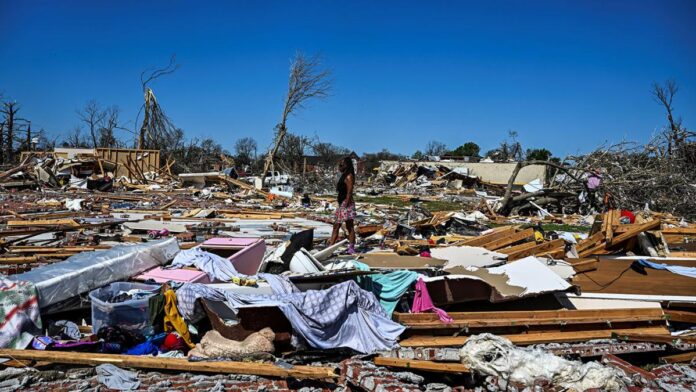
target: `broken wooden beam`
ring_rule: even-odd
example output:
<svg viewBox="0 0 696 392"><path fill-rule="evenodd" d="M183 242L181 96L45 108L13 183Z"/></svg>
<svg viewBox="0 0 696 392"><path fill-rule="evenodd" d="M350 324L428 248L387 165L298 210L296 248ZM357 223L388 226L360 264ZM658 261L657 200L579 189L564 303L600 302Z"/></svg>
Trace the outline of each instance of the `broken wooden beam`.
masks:
<svg viewBox="0 0 696 392"><path fill-rule="evenodd" d="M628 329L580 331L556 332L539 332L523 334L501 335L517 345L525 345L549 343L562 343L577 342L595 339L608 339L614 337L619 334L648 334L655 336L671 337L669 331L665 326L659 327L649 327ZM413 336L400 341L399 344L403 347L453 347L462 346L467 340L468 336Z"/></svg>
<svg viewBox="0 0 696 392"><path fill-rule="evenodd" d="M669 309L665 309L664 312L666 316L669 321L682 322L696 324L696 312L675 310Z"/></svg>
<svg viewBox="0 0 696 392"><path fill-rule="evenodd" d="M117 366L144 369L171 370L177 371L228 374L239 374L286 378L309 379L333 379L337 377L332 367L296 366L285 368L273 364L231 361L214 361L190 362L186 359L107 354L30 350L0 349L0 358L9 358L17 360L23 360L46 361L54 363L95 366L106 363L113 364Z"/></svg>
<svg viewBox="0 0 696 392"><path fill-rule="evenodd" d="M463 241L462 243L456 245L475 246L481 246L488 243L498 239L503 238L515 232L516 226L505 226L505 227L494 229L496 231L481 236L475 237L471 239Z"/></svg>
<svg viewBox="0 0 696 392"><path fill-rule="evenodd" d="M415 360L398 358L383 357L379 356L374 358L374 365L391 367L403 369L425 371L443 373L469 373L469 368L462 364L454 362L438 362L423 360Z"/></svg>
<svg viewBox="0 0 696 392"><path fill-rule="evenodd" d="M555 239L557 240L548 241L537 245L531 248L508 254L508 261L512 261L526 257L543 253L558 249L565 246L565 241L562 239Z"/></svg>
<svg viewBox="0 0 696 392"><path fill-rule="evenodd" d="M663 356L659 359L661 363L667 364L678 363L690 363L696 356L696 351L692 351L690 352L682 353L673 355Z"/></svg>
<svg viewBox="0 0 696 392"><path fill-rule="evenodd" d="M534 229L530 228L514 233L510 234L498 239L483 245L484 248L493 251L502 248L506 246L511 245L524 240L534 235Z"/></svg>

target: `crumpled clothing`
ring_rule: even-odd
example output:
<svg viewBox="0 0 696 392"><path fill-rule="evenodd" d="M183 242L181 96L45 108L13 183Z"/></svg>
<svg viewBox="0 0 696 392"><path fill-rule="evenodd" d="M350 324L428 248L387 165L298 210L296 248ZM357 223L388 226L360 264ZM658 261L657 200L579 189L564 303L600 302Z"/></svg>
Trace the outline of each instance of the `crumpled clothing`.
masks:
<svg viewBox="0 0 696 392"><path fill-rule="evenodd" d="M104 351L113 353L116 352L122 352L145 341L145 338L141 334L127 330L117 326L102 326L97 333L97 337L105 342L104 347Z"/></svg>
<svg viewBox="0 0 696 392"><path fill-rule="evenodd" d="M40 314L36 287L32 283L21 281L16 282L0 276L0 348L22 349L30 342L24 338L23 333L26 332L33 335L37 335L41 333L42 326Z"/></svg>
<svg viewBox="0 0 696 392"><path fill-rule="evenodd" d="M696 267L681 266L675 265L671 265L659 263L651 262L645 259L637 260L639 264L649 268L660 270L666 270L673 273L684 276L692 278L696 278Z"/></svg>
<svg viewBox="0 0 696 392"><path fill-rule="evenodd" d="M211 280L216 281L231 282L241 285L254 285L255 281L247 276L238 272L229 260L217 255L197 247L180 251L175 257L170 266L165 268L178 268L190 266L194 266L207 274Z"/></svg>
<svg viewBox="0 0 696 392"><path fill-rule="evenodd" d="M181 316L177 308L177 298L174 290L168 289L164 294L165 299L164 312L164 331L167 332L176 331L182 338L188 347L189 348L196 346L192 343L187 324Z"/></svg>
<svg viewBox="0 0 696 392"><path fill-rule="evenodd" d="M138 373L122 369L112 364L103 364L96 367L96 371L99 382L107 387L107 388L116 390L125 391L135 390L139 388L140 384L138 377Z"/></svg>
<svg viewBox="0 0 696 392"><path fill-rule="evenodd" d="M189 356L202 358L219 357L232 357L260 352L271 353L275 351L273 341L275 338L275 333L269 328L263 328L263 329L250 335L241 342L225 338L219 332L212 330L206 333L199 344L189 352Z"/></svg>
<svg viewBox="0 0 696 392"><path fill-rule="evenodd" d="M194 283L186 283L178 290L180 313L189 320L195 315L197 299L201 298L212 301L224 301L233 311L243 305L276 306L282 311L293 327L294 341L296 346L308 345L320 349L349 348L362 353L372 353L379 350L387 350L396 346L398 336L405 330L403 326L391 320L373 293L363 290L353 281L346 281L324 290L309 290L305 292L267 295L243 295Z"/></svg>
<svg viewBox="0 0 696 392"><path fill-rule="evenodd" d="M420 274L413 271L400 270L382 274L375 274L357 277L356 280L360 286L365 290L370 291L378 297L382 306L388 315L392 314L401 298L416 280ZM369 266L360 262L352 261L358 270L369 270Z"/></svg>
<svg viewBox="0 0 696 392"><path fill-rule="evenodd" d="M49 335L61 339L67 339L78 340L81 338L81 334L77 325L73 322L65 320L60 320L50 325L48 333Z"/></svg>
<svg viewBox="0 0 696 392"><path fill-rule="evenodd" d="M226 300L223 292L203 285L193 285L185 282L176 292L177 298L177 306L181 315L190 322L194 323L204 318L205 314L203 310L195 306L197 298L203 298L218 302ZM260 273L258 277L267 281L275 294L281 294L300 293L299 289L291 282L287 276L264 273ZM188 285L186 290L180 290L186 285Z"/></svg>
<svg viewBox="0 0 696 392"><path fill-rule="evenodd" d="M427 290L427 286L421 276L415 286L415 293L412 308L412 313L421 313L431 311L435 312L443 323L449 324L453 322L453 319L442 309L435 307Z"/></svg>

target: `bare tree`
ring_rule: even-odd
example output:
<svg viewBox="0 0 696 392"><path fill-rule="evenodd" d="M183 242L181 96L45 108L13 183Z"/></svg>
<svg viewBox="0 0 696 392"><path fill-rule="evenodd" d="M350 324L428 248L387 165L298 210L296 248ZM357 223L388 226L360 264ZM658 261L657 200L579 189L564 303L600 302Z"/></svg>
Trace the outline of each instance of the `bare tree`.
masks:
<svg viewBox="0 0 696 392"><path fill-rule="evenodd" d="M144 95L144 104L142 109L144 113L143 123L138 133L137 144L137 149L151 148L158 149L164 147L169 148L169 145L176 142L177 133L177 129L163 111L159 105L153 91L148 86L149 83L162 76L175 72L180 67L176 62L176 56L172 55L169 63L166 67L153 70L151 69L146 70L141 73L141 84Z"/></svg>
<svg viewBox="0 0 696 392"><path fill-rule="evenodd" d="M263 176L273 164L274 158L278 151L287 133L286 121L290 115L305 107L306 103L313 98L318 98L322 99L328 96L332 86L332 82L330 79L330 71L325 69L321 69L321 60L320 56L306 57L298 51L291 63L290 70L288 88L280 123L275 127L276 133L274 144L269 151L264 164Z"/></svg>
<svg viewBox="0 0 696 392"><path fill-rule="evenodd" d="M441 156L446 154L448 150L446 145L444 143L437 141L431 141L426 144L425 154L429 156Z"/></svg>
<svg viewBox="0 0 696 392"><path fill-rule="evenodd" d="M88 101L83 109L76 111L80 120L84 123L91 137L93 148L99 147L98 138L97 134L102 123L108 114L104 111L96 100L93 99Z"/></svg>
<svg viewBox="0 0 696 392"><path fill-rule="evenodd" d="M667 80L663 86L654 81L652 88L652 92L654 100L664 107L669 125L669 129L666 131L667 147L667 153L670 157L673 153L675 148L681 148L690 134L687 130L682 127L681 119L675 119L673 112L673 101L674 97L679 90L678 86L674 80Z"/></svg>
<svg viewBox="0 0 696 392"><path fill-rule="evenodd" d="M253 138L247 137L243 137L245 138L238 139L235 144L234 147L236 158L240 163L245 164L249 164L256 159L257 147L257 142Z"/></svg>
<svg viewBox="0 0 696 392"><path fill-rule="evenodd" d="M66 147L77 148L83 148L88 147L88 143L82 135L82 128L79 126L75 126L63 142L62 145Z"/></svg>
<svg viewBox="0 0 696 392"><path fill-rule="evenodd" d="M2 108L0 111L4 117L3 123L4 135L3 145L5 152L4 156L2 157L4 162L12 162L14 159L14 144L17 128L17 121L27 121L16 116L20 109L20 107L18 103L14 101L6 101L2 103Z"/></svg>
<svg viewBox="0 0 696 392"><path fill-rule="evenodd" d="M112 106L104 110L104 118L99 128L99 147L117 148L121 145L115 133L116 130L127 130L120 125L119 118L120 109L116 106Z"/></svg>

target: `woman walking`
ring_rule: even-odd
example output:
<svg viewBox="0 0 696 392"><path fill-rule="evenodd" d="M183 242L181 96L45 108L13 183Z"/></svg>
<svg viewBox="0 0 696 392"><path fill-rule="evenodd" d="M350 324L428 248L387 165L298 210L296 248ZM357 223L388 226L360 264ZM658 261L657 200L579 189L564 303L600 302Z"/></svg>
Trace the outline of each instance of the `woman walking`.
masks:
<svg viewBox="0 0 696 392"><path fill-rule="evenodd" d="M345 157L339 161L338 168L341 174L336 187L338 194L338 207L335 213L335 221L333 227L333 231L329 243L330 246L336 243L341 226L344 222L348 231L349 245L348 254L355 254L355 241L354 220L356 216L355 205L353 197L353 192L355 181L355 172L352 161L350 157Z"/></svg>

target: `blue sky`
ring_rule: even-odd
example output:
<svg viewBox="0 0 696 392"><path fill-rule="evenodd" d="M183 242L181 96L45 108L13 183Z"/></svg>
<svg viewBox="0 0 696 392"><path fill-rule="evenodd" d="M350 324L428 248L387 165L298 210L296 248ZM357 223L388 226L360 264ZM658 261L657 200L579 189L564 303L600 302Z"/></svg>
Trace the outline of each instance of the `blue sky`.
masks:
<svg viewBox="0 0 696 392"><path fill-rule="evenodd" d="M385 149L408 154L437 139L453 148L472 139L485 150L494 147L514 129L524 147L547 147L558 156L587 151L606 141L630 140L645 141L666 122L663 111L650 97L651 82L674 78L681 87L674 105L687 127L694 128L696 113L696 1L342 1L244 1L238 2L126 1L0 1L0 91L22 104L22 115L56 138L79 123L75 111L91 98L105 105L118 105L132 129L142 100L139 78L143 69L165 64L174 52L181 69L155 82L152 87L168 116L191 137L213 137L231 151L234 141L247 135L256 139L263 152L271 142L273 127L280 119L290 57L298 50L311 54L320 52L333 72L334 91L327 100L314 102L287 123L290 131L348 147L360 153Z"/></svg>

